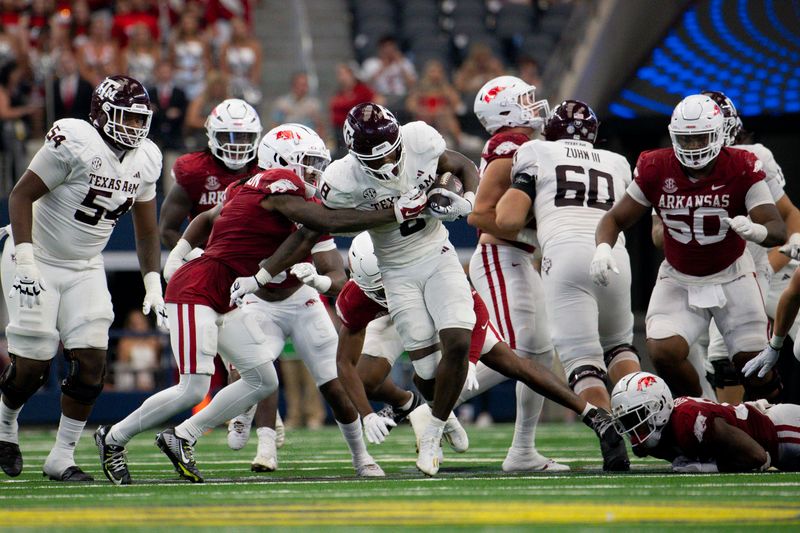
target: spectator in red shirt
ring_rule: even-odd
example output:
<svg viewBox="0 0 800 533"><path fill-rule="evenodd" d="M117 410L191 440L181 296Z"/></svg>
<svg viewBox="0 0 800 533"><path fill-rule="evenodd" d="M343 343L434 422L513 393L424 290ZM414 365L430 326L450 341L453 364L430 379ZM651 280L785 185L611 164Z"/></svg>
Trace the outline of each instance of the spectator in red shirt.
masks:
<svg viewBox="0 0 800 533"><path fill-rule="evenodd" d="M337 78L337 91L330 100L331 122L337 139L337 157L346 152L342 136L342 128L349 110L357 104L371 101L382 104L382 98L374 92L372 88L358 79L349 64L341 63L336 66Z"/></svg>

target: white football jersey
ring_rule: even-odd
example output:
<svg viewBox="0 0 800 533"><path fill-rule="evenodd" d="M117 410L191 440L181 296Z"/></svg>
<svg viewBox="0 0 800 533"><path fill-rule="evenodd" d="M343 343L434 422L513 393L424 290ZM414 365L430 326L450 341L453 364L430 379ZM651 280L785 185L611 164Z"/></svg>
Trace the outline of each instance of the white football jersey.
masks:
<svg viewBox="0 0 800 533"><path fill-rule="evenodd" d="M43 145L33 158L28 168L41 178L50 191L34 203L32 236L37 256L59 260L86 260L97 256L105 247L118 219L128 211L136 201L150 201L156 196L156 181L161 173L162 158L160 150L149 139L145 139L139 147L128 151L121 162L92 125L84 120L74 119L62 119L54 123Z"/></svg>
<svg viewBox="0 0 800 533"><path fill-rule="evenodd" d="M401 126L402 144L402 157L401 174L397 181L383 182L368 175L362 168L357 160L350 154L330 164L323 174L320 192L323 204L333 209L352 208L363 210L391 208L401 195L415 187L426 190L431 186L435 178L439 159L446 147L445 141L437 131L423 122L417 121ZM384 268L409 265L422 258L440 253L443 245L448 241L448 232L439 220L432 218L418 218L401 223L391 223L369 230L380 266Z"/></svg>
<svg viewBox="0 0 800 533"><path fill-rule="evenodd" d="M512 168L512 175L527 174L534 177L535 189L534 210L539 240L546 254L548 242L567 240L589 241L594 244L595 230L600 219L625 192L632 179L630 165L623 156L606 150L595 149L591 143L577 140L546 141L537 139L526 143L516 152ZM619 242L624 243L622 234Z"/></svg>
<svg viewBox="0 0 800 533"><path fill-rule="evenodd" d="M756 155L763 165L763 170L765 173L765 182L769 188L773 200L777 203L785 194L785 178L771 151L760 143L751 145L735 145L731 147L748 151ZM746 245L752 256L756 266L757 272L771 275L771 269L768 258L768 249L756 243L747 241Z"/></svg>

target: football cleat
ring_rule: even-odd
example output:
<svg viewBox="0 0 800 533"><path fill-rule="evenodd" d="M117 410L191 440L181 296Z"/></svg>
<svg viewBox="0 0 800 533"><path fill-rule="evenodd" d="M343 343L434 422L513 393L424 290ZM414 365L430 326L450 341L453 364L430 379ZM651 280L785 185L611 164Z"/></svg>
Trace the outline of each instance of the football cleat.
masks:
<svg viewBox="0 0 800 533"><path fill-rule="evenodd" d="M281 448L285 443L285 426L281 416L279 412L276 415L276 422L275 426L276 438L275 440L276 448Z"/></svg>
<svg viewBox="0 0 800 533"><path fill-rule="evenodd" d="M417 450L419 452L419 443L423 437L425 430L429 423L432 417L432 413L430 407L427 403L422 403L419 407L415 409L408 415L408 419L416 436Z"/></svg>
<svg viewBox="0 0 800 533"><path fill-rule="evenodd" d="M174 429L168 429L161 432L156 435L156 443L159 448L170 460L173 464L177 473L183 478L195 483L203 483L204 480L196 465L193 447L188 441L176 435Z"/></svg>
<svg viewBox="0 0 800 533"><path fill-rule="evenodd" d="M111 426L106 425L98 428L94 435L95 440L99 453L103 472L108 479L115 485L128 485L132 482L127 463L126 451L123 446L114 445L106 443L106 438Z"/></svg>
<svg viewBox="0 0 800 533"><path fill-rule="evenodd" d="M85 473L80 467L74 465L67 468L59 474L55 474L46 472L42 473L43 477L48 477L51 481L74 482L91 482L95 479L90 475Z"/></svg>
<svg viewBox="0 0 800 533"><path fill-rule="evenodd" d="M441 448L440 443L440 439L433 435L427 434L417 442L419 451L416 466L420 471L429 476L433 476L437 474L440 464L440 454Z"/></svg>
<svg viewBox="0 0 800 533"><path fill-rule="evenodd" d="M420 394L415 391L410 391L412 395L412 404L409 408L405 410L387 405L377 413L378 415L392 418L396 424L400 424L401 422L405 421L409 414L415 410L425 402L424 398Z"/></svg>
<svg viewBox="0 0 800 533"><path fill-rule="evenodd" d="M23 468L23 461L20 448L17 444L5 441L0 441L0 467L8 476L15 477L19 476Z"/></svg>
<svg viewBox="0 0 800 533"><path fill-rule="evenodd" d="M258 405L254 405L244 413L230 420L228 426L227 442L230 449L235 450L239 450L245 447L250 437L250 432L253 419Z"/></svg>
<svg viewBox="0 0 800 533"><path fill-rule="evenodd" d="M603 458L603 471L630 471L630 464L624 440L617 432L614 428L611 416L604 408L594 408L583 418L583 422L588 426L594 430L600 441L601 451Z"/></svg>
<svg viewBox="0 0 800 533"><path fill-rule="evenodd" d="M356 475L359 477L385 477L385 474L381 467L376 463L372 462L373 463L363 464L356 467Z"/></svg>
<svg viewBox="0 0 800 533"><path fill-rule="evenodd" d="M253 460L251 464L251 471L256 472L271 472L276 470L278 466L276 440L267 437L259 438L256 457Z"/></svg>
<svg viewBox="0 0 800 533"><path fill-rule="evenodd" d="M559 463L540 454L535 448L522 449L511 447L508 451L507 455L502 464L502 470L505 472L559 472L570 471L570 466Z"/></svg>
<svg viewBox="0 0 800 533"><path fill-rule="evenodd" d="M469 447L469 439L467 433L459 422L455 414L451 412L445 424L443 432L443 438L456 453L463 453L467 451Z"/></svg>

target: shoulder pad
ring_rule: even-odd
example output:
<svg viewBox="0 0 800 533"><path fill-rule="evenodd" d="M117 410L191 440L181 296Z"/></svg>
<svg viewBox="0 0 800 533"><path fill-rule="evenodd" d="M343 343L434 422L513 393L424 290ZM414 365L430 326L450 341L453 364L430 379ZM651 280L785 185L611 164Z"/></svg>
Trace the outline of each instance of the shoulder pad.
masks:
<svg viewBox="0 0 800 533"><path fill-rule="evenodd" d="M443 137L433 128L424 122L420 121L416 121L401 126L403 149L419 154L429 152L431 152L438 157L443 153L446 148L446 144Z"/></svg>

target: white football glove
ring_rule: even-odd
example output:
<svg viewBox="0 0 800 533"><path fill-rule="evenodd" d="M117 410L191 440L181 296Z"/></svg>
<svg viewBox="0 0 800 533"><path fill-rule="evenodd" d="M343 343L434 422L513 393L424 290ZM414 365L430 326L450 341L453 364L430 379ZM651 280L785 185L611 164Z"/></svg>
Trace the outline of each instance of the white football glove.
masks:
<svg viewBox="0 0 800 533"><path fill-rule="evenodd" d="M177 269L181 267L185 262L185 258L192 250L191 244L184 239L180 239L173 249L170 252L164 266L163 271L164 279L168 282Z"/></svg>
<svg viewBox="0 0 800 533"><path fill-rule="evenodd" d="M396 427L396 424L392 418L380 416L373 412L365 416L362 420L365 434L369 442L375 444L381 444L389 433L391 427Z"/></svg>
<svg viewBox="0 0 800 533"><path fill-rule="evenodd" d="M156 314L157 327L169 330L169 325L166 310L166 306L163 298L161 280L161 275L157 272L150 272L144 275L144 284L146 293L143 301L142 312L146 315L150 314L151 310Z"/></svg>
<svg viewBox="0 0 800 533"><path fill-rule="evenodd" d="M8 296L12 296L16 292L19 296L19 307L24 306L30 308L40 304L40 293L46 290L44 284L43 279L34 259L32 243L21 243L16 245L15 254L16 265L14 282L11 290Z"/></svg>
<svg viewBox="0 0 800 533"><path fill-rule="evenodd" d="M476 364L470 361L468 364L468 368L467 375L465 383L467 391L479 390L479 384L477 376L477 371Z"/></svg>
<svg viewBox="0 0 800 533"><path fill-rule="evenodd" d="M312 287L320 293L325 293L330 289L332 282L331 278L327 276L318 274L314 265L310 263L305 262L293 265L290 270L290 273L299 279L303 283Z"/></svg>
<svg viewBox="0 0 800 533"><path fill-rule="evenodd" d="M451 203L445 207L433 205L429 205L427 210L430 215L435 218L447 222L456 220L467 217L473 210L475 195L471 192L465 193L463 197L451 191L444 189L436 189L430 193L436 192L450 199Z"/></svg>
<svg viewBox="0 0 800 533"><path fill-rule="evenodd" d="M779 248L779 252L785 255L794 260L800 260L800 233L793 233L790 237L786 244L785 244Z"/></svg>
<svg viewBox="0 0 800 533"><path fill-rule="evenodd" d="M775 347L772 339L768 344L759 354L744 365L742 372L745 377L749 377L758 370L757 378L763 378L774 367L778 360L780 355L781 346Z"/></svg>
<svg viewBox="0 0 800 533"><path fill-rule="evenodd" d="M684 456L679 456L672 461L672 471L679 473L718 473L718 468L716 462L713 461L709 462L703 462L690 459Z"/></svg>
<svg viewBox="0 0 800 533"><path fill-rule="evenodd" d="M262 268L254 276L240 277L235 279L230 289L230 306L237 306L241 307L243 303L243 298L247 295L255 292L271 280L272 276L267 271Z"/></svg>
<svg viewBox="0 0 800 533"><path fill-rule="evenodd" d="M619 270L616 262L613 256L612 249L610 245L606 243L600 243L596 248L590 267L590 275L594 283L599 286L607 286L609 282L608 271L612 271L619 275Z"/></svg>
<svg viewBox="0 0 800 533"><path fill-rule="evenodd" d="M427 202L427 194L423 191L415 187L402 195L394 204L394 211L397 222L402 223L408 220L416 218L425 210Z"/></svg>
<svg viewBox="0 0 800 533"><path fill-rule="evenodd" d="M763 242L768 237L768 231L766 227L760 224L755 223L745 216L741 215L732 218L724 217L720 220L725 223L743 239L749 241L759 243Z"/></svg>

